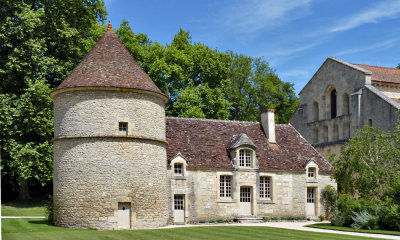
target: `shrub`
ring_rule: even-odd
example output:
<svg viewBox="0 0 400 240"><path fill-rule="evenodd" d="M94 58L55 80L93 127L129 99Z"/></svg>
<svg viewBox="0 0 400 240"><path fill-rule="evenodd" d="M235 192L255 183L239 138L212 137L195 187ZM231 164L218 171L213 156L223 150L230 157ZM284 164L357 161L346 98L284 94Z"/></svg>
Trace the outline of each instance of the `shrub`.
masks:
<svg viewBox="0 0 400 240"><path fill-rule="evenodd" d="M227 223L231 223L232 221L232 219L225 219L224 222Z"/></svg>
<svg viewBox="0 0 400 240"><path fill-rule="evenodd" d="M271 217L271 220L275 221L279 219L276 217Z"/></svg>
<svg viewBox="0 0 400 240"><path fill-rule="evenodd" d="M224 220L222 219L218 219L217 222L220 223L224 223Z"/></svg>
<svg viewBox="0 0 400 240"><path fill-rule="evenodd" d="M321 197L322 205L324 206L325 212L327 219L330 219L336 212L337 214L337 200L338 196L337 191L333 186L329 185L327 185L321 192Z"/></svg>
<svg viewBox="0 0 400 240"><path fill-rule="evenodd" d="M284 221L288 219L286 217L282 217L281 216L280 220Z"/></svg>
<svg viewBox="0 0 400 240"><path fill-rule="evenodd" d="M213 220L209 220L209 223L215 223L216 221L212 219Z"/></svg>
<svg viewBox="0 0 400 240"><path fill-rule="evenodd" d="M335 225L338 226L350 226L353 222L352 215L353 217L353 212L359 212L363 209L362 208L360 201L345 196L341 196L338 201L338 207L339 215L341 216L343 224L341 225Z"/></svg>
<svg viewBox="0 0 400 240"><path fill-rule="evenodd" d="M339 214L335 215L331 220L331 225L336 226L344 226L345 221L343 216Z"/></svg>
<svg viewBox="0 0 400 240"><path fill-rule="evenodd" d="M304 218L300 216L299 216L294 219L299 221L300 220L304 220Z"/></svg>
<svg viewBox="0 0 400 240"><path fill-rule="evenodd" d="M325 220L325 216L324 215L320 215L317 217L321 220L319 221L324 221Z"/></svg>
<svg viewBox="0 0 400 240"><path fill-rule="evenodd" d="M268 221L270 221L270 218L268 217L264 217L263 220L267 222Z"/></svg>
<svg viewBox="0 0 400 240"><path fill-rule="evenodd" d="M352 219L354 222L355 223L351 224L351 227L357 229L366 229L371 230L378 229L378 222L379 218L376 216L371 214L366 210L364 210L360 212L359 213L355 212L352 217Z"/></svg>
<svg viewBox="0 0 400 240"><path fill-rule="evenodd" d="M296 219L292 216L290 216L286 219L289 220L294 220Z"/></svg>
<svg viewBox="0 0 400 240"><path fill-rule="evenodd" d="M53 205L53 198L51 194L47 202L46 203L46 213L48 220L49 224L52 224L53 226L54 222Z"/></svg>
<svg viewBox="0 0 400 240"><path fill-rule="evenodd" d="M199 223L206 223L206 221L204 220L200 220Z"/></svg>
<svg viewBox="0 0 400 240"><path fill-rule="evenodd" d="M379 219L381 227L388 230L400 231L400 208L398 205L392 204L394 205L390 205L382 207L380 214L380 219Z"/></svg>

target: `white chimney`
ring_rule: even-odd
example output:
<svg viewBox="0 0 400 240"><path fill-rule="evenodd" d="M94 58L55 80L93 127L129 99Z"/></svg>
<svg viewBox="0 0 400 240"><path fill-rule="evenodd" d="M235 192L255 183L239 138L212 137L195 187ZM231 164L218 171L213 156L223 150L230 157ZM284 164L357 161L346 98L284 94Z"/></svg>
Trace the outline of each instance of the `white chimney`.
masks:
<svg viewBox="0 0 400 240"><path fill-rule="evenodd" d="M269 142L272 143L276 143L275 134L275 125L274 114L275 110L273 109L269 109L261 112L261 124L267 137Z"/></svg>

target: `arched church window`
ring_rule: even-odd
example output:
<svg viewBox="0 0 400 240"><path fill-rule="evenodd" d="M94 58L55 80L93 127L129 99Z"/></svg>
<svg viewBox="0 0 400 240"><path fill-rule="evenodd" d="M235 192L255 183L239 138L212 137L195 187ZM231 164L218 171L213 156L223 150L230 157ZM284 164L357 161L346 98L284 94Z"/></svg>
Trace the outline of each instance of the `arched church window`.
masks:
<svg viewBox="0 0 400 240"><path fill-rule="evenodd" d="M317 101L316 100L313 104L312 113L313 121L318 121L319 119L319 105Z"/></svg>
<svg viewBox="0 0 400 240"><path fill-rule="evenodd" d="M331 111L331 118L333 118L337 117L337 94L335 89L333 89L330 94Z"/></svg>

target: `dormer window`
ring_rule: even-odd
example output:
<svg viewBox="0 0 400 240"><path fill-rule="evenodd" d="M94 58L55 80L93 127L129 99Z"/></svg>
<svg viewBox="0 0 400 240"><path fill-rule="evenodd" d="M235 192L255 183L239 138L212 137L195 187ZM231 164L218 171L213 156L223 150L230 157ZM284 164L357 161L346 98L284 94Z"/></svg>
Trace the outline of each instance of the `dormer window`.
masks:
<svg viewBox="0 0 400 240"><path fill-rule="evenodd" d="M177 175L183 175L183 164L181 163L175 163L174 166L174 174Z"/></svg>
<svg viewBox="0 0 400 240"><path fill-rule="evenodd" d="M316 168L314 167L309 167L308 170L308 178L314 178L315 180L316 176Z"/></svg>
<svg viewBox="0 0 400 240"><path fill-rule="evenodd" d="M242 167L251 167L251 151L246 149L242 149L240 150L239 151L239 166Z"/></svg>

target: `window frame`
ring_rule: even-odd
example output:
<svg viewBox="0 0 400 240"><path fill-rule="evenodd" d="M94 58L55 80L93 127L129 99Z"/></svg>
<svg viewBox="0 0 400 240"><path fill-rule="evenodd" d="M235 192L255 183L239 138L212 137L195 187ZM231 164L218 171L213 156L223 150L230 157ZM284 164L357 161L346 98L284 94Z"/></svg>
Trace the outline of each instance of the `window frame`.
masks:
<svg viewBox="0 0 400 240"><path fill-rule="evenodd" d="M310 179L316 179L317 175L317 168L315 167L308 167L307 172L307 177ZM313 176L310 176L311 175Z"/></svg>
<svg viewBox="0 0 400 240"><path fill-rule="evenodd" d="M253 150L246 148L242 148L238 149L238 167L241 168L251 168L253 165ZM243 152L243 156L242 154ZM243 166L242 164L243 162Z"/></svg>
<svg viewBox="0 0 400 240"><path fill-rule="evenodd" d="M270 176L260 176L259 179L259 198L262 200L272 200L272 177ZM268 182L265 181L267 179L268 179ZM265 180L263 181L262 179L264 179Z"/></svg>
<svg viewBox="0 0 400 240"><path fill-rule="evenodd" d="M233 180L233 176L231 175L230 175L223 174L219 175L219 198L222 199L232 199L233 192L232 189L233 183L232 185ZM228 180L230 181L227 181Z"/></svg>
<svg viewBox="0 0 400 240"><path fill-rule="evenodd" d="M173 164L174 174L176 176L183 176L184 174L184 164L180 162L176 162Z"/></svg>
<svg viewBox="0 0 400 240"><path fill-rule="evenodd" d="M120 134L124 134L128 135L128 122L119 122L118 127L118 131Z"/></svg>

